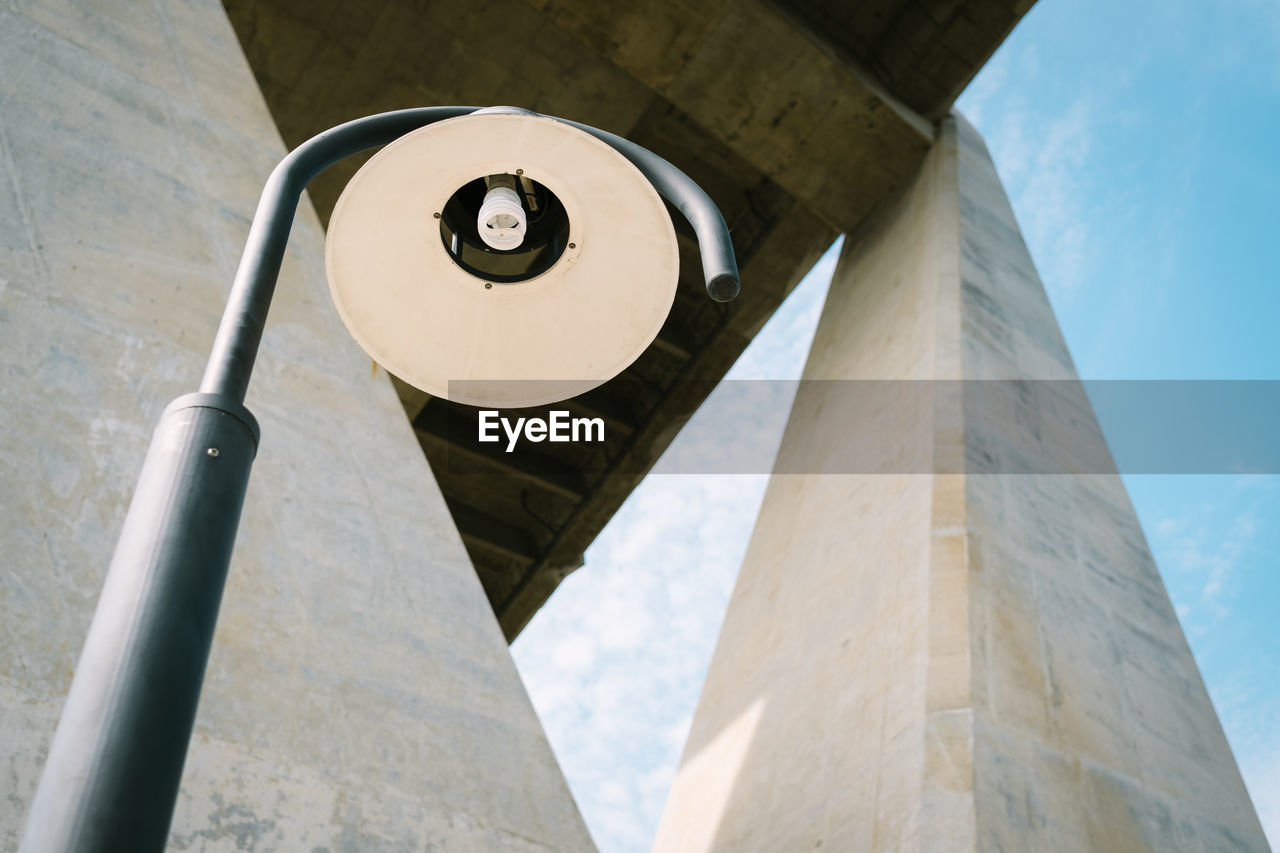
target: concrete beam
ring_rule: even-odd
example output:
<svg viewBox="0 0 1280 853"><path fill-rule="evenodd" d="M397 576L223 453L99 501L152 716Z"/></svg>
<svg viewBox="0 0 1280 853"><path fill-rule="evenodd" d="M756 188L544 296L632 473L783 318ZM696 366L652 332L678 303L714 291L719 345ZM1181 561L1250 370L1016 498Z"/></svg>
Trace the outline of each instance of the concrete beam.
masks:
<svg viewBox="0 0 1280 853"><path fill-rule="evenodd" d="M554 23L686 113L729 148L840 231L851 231L878 202L914 172L933 139L933 128L854 63L811 39L774 6L759 0L689 4L655 0L627 4L625 9L591 0L527 0Z"/></svg>

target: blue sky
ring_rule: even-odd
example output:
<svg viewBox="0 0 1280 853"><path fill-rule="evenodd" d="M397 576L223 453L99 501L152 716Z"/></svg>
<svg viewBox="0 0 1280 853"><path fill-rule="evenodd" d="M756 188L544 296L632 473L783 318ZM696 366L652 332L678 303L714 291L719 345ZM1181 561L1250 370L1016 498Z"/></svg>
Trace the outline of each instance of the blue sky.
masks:
<svg viewBox="0 0 1280 853"><path fill-rule="evenodd" d="M1272 0L1041 0L964 93L957 106L985 135L1082 377L1089 379L1280 379L1280 4ZM640 486L587 553L586 566L570 577L513 646L515 658L593 835L604 853L627 853L649 849L763 491L765 476L651 476ZM1280 848L1280 509L1280 476L1126 476L1135 505L1272 845ZM829 252L755 341L730 374L738 378L792 378L800 373L835 258Z"/></svg>

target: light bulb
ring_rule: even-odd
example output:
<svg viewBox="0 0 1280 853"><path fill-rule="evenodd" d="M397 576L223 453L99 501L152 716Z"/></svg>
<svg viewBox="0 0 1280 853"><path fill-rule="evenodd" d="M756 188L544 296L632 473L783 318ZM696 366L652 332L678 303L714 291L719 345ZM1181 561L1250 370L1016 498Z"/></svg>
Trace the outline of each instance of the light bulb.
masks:
<svg viewBox="0 0 1280 853"><path fill-rule="evenodd" d="M490 247L499 250L512 250L518 248L524 240L527 224L527 217L518 195L508 181L497 178L490 178L489 187L477 217L477 229L482 240Z"/></svg>

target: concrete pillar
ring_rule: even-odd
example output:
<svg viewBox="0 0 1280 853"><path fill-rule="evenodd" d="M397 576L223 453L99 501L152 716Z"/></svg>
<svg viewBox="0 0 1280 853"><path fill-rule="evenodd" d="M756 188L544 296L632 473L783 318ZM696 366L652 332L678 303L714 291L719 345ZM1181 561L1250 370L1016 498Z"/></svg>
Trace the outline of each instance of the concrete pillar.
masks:
<svg viewBox="0 0 1280 853"><path fill-rule="evenodd" d="M328 300L322 261L323 234L310 203L303 200L248 404L261 423L262 436L171 837L173 850L584 850L592 847L458 534L389 382L350 341ZM196 387L263 180L284 149L219 0L145 1L12 0L0 9L0 561L0 849L14 849L151 431L166 401Z"/></svg>
<svg viewBox="0 0 1280 853"><path fill-rule="evenodd" d="M1108 851L1267 850L1267 844L1122 482L1116 474L983 474L1000 455L1052 453L1063 471L1098 471L1098 458L1110 460L1084 396L1060 404L1081 446L1061 440L1059 421L1034 408L975 406L969 397L912 393L932 383L903 383L870 398L839 382L809 384L800 392L727 615L654 850L662 851L753 850ZM945 121L940 138L913 182L846 243L804 373L806 380L1073 379L1074 368L983 141L959 118ZM852 445L874 434L880 442L879 473L846 473Z"/></svg>

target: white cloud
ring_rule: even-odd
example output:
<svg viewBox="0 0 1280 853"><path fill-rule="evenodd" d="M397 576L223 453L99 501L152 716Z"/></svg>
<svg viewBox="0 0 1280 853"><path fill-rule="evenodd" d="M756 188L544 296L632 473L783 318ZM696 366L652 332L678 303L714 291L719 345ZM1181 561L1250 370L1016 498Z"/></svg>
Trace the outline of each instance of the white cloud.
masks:
<svg viewBox="0 0 1280 853"><path fill-rule="evenodd" d="M1033 111L1007 114L993 155L1014 188L1011 197L1032 254L1051 281L1067 292L1074 291L1084 282L1089 270L1090 234L1086 225L1089 220L1086 201L1089 191L1082 177L1093 145L1095 110L1090 94L1081 94L1063 113L1051 116L1036 115Z"/></svg>
<svg viewBox="0 0 1280 853"><path fill-rule="evenodd" d="M670 785L732 585L767 478L652 477L645 480L589 551L585 567L569 577L512 648L520 670L582 811L600 848L606 851L647 851Z"/></svg>
<svg viewBox="0 0 1280 853"><path fill-rule="evenodd" d="M1217 519L1213 507L1203 507L1178 519L1166 518L1152 526L1153 548L1168 579L1178 614L1191 636L1202 636L1216 621L1229 616L1234 574L1253 546L1258 533L1262 496L1250 502L1225 524ZM1196 590L1196 598L1187 598L1191 589ZM1235 491L1240 492L1247 488L1237 485Z"/></svg>

